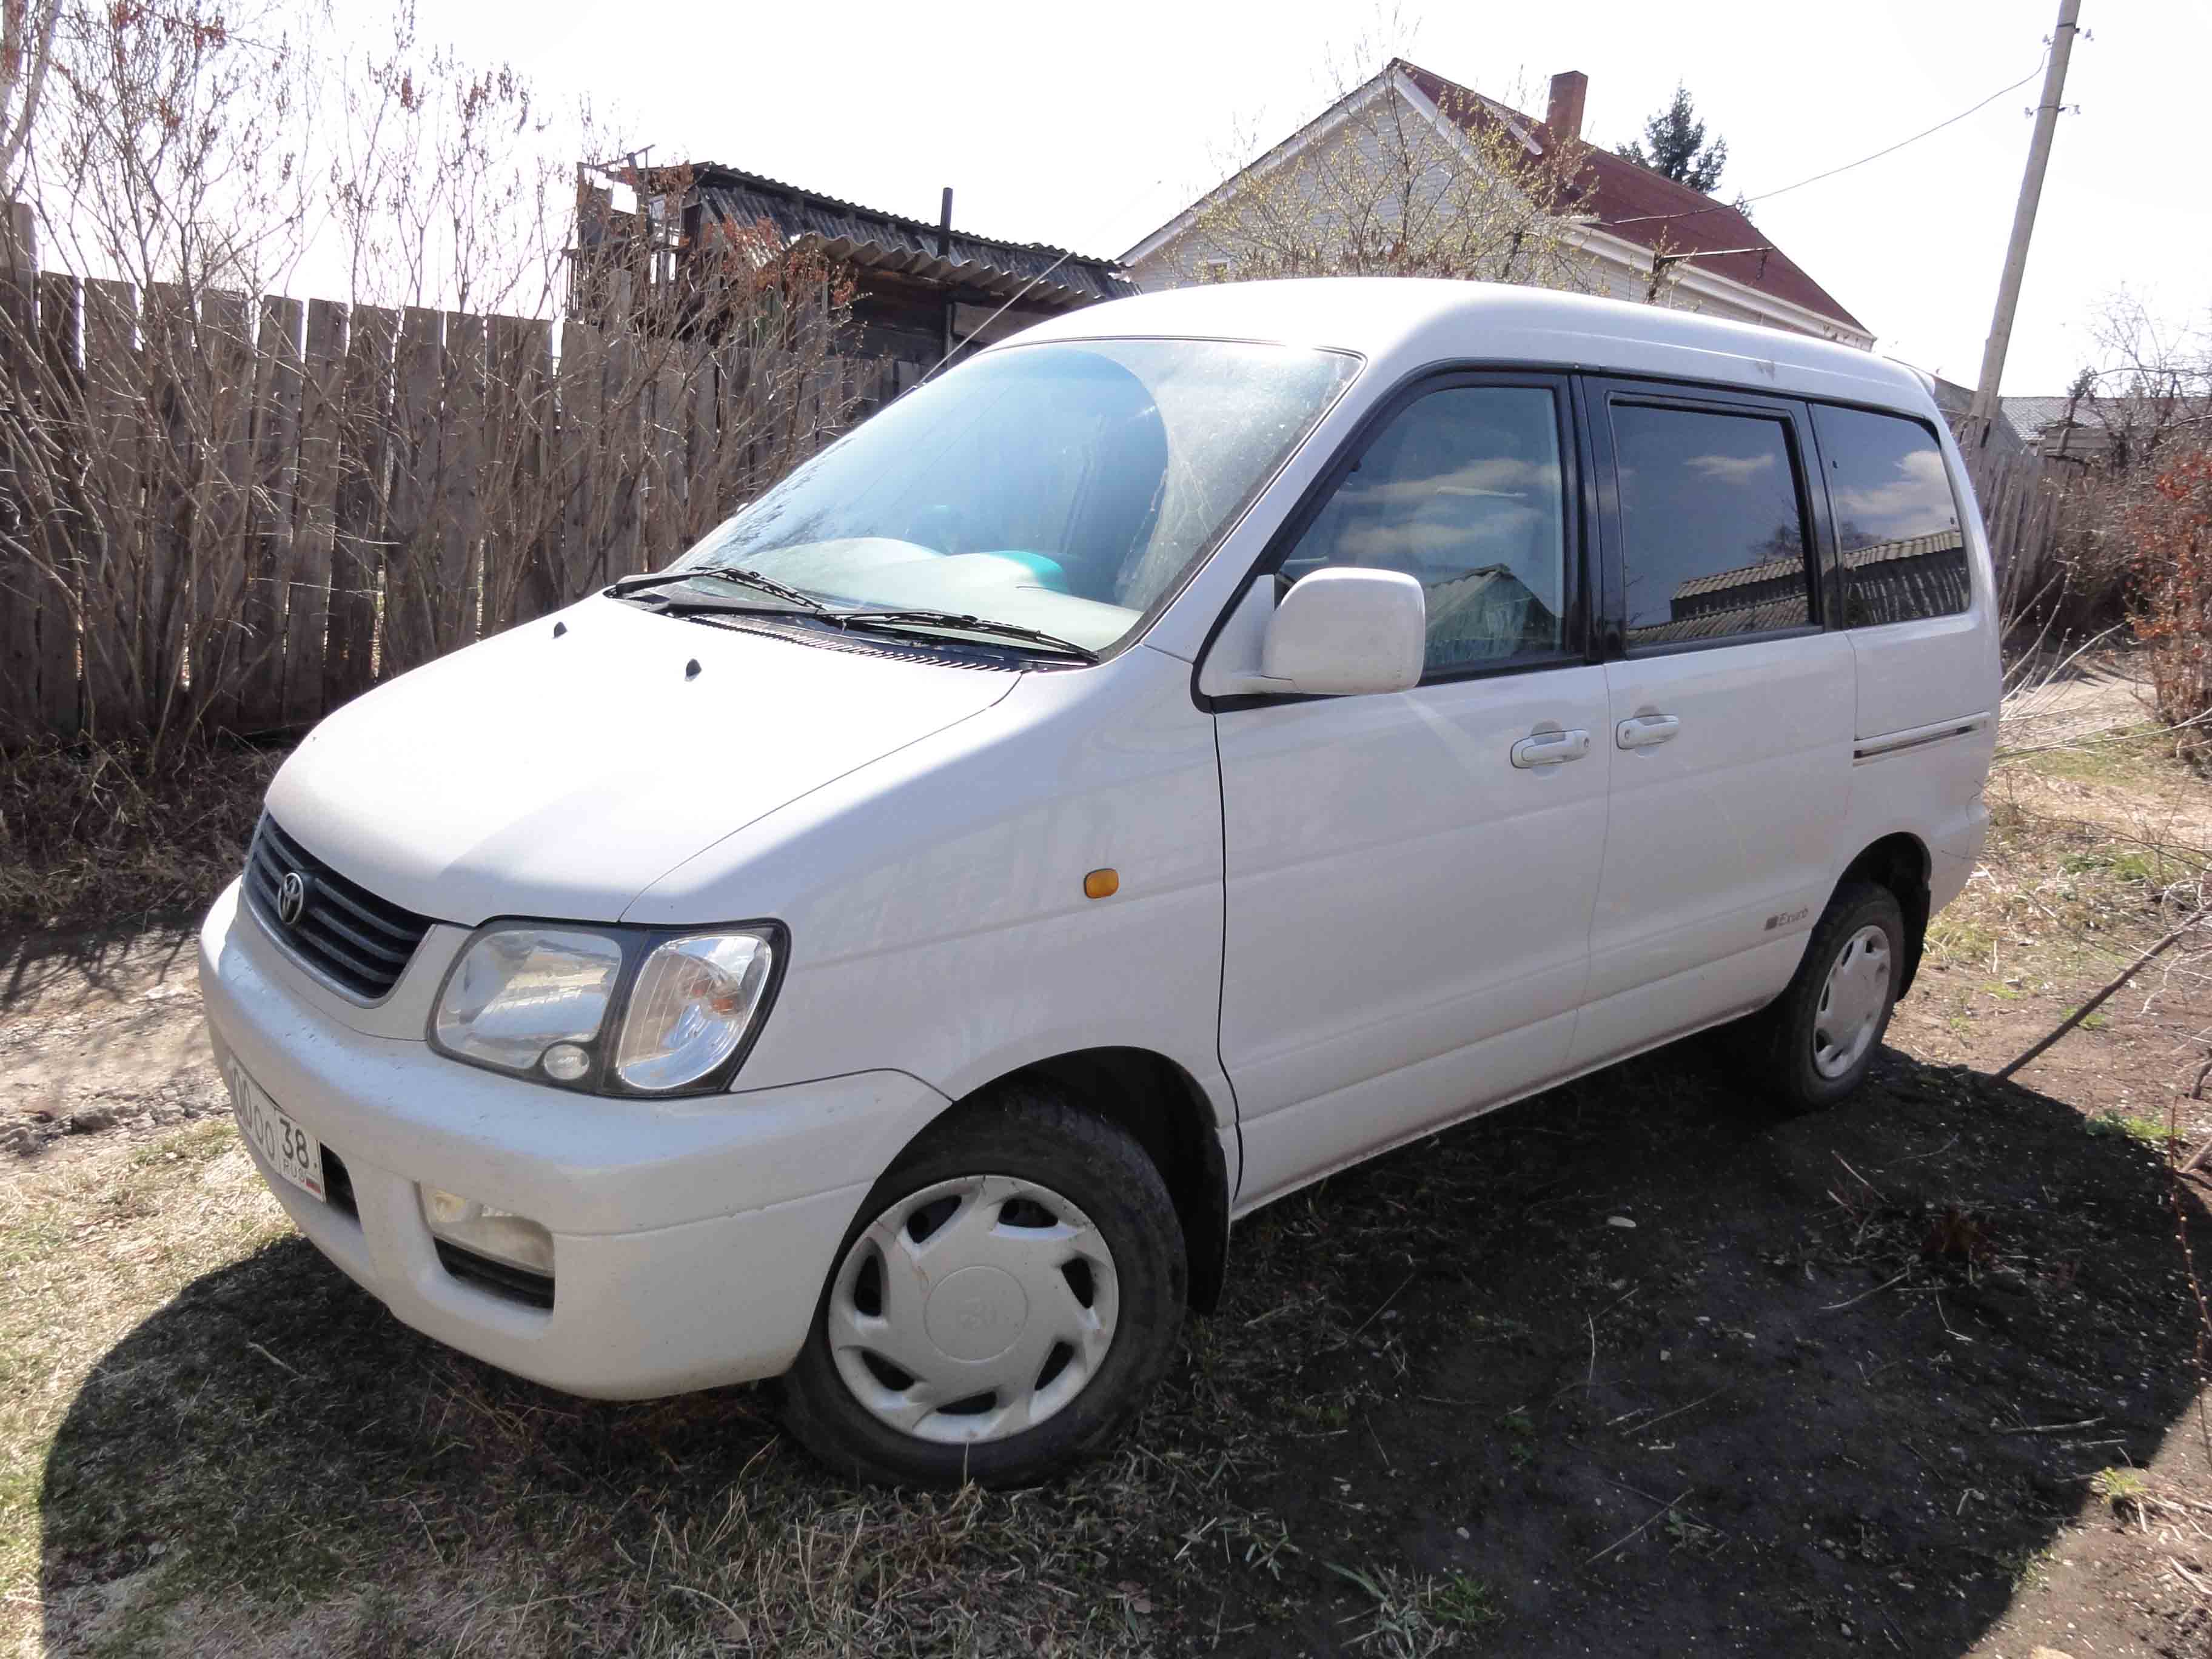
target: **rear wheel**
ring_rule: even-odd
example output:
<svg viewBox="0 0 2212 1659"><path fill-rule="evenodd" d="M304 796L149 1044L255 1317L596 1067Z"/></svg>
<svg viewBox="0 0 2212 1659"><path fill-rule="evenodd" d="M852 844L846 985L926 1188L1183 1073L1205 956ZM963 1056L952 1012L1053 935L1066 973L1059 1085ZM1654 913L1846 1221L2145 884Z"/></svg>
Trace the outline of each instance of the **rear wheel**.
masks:
<svg viewBox="0 0 2212 1659"><path fill-rule="evenodd" d="M1814 928L1797 973L1780 998L1744 1024L1747 1053L1763 1075L1762 1080L1784 1105L1801 1109L1828 1104L1855 1091L1870 1067L1891 1018L1906 949L1902 911L1892 892L1869 883L1852 882L1840 887Z"/></svg>
<svg viewBox="0 0 2212 1659"><path fill-rule="evenodd" d="M1151 1159L1127 1133L1043 1091L1020 1090L962 1111L916 1142L869 1194L831 1270L806 1346L785 1381L785 1417L793 1432L829 1465L861 1480L907 1486L1018 1485L1035 1480L1101 1445L1124 1424L1166 1365L1182 1317L1187 1268L1176 1212Z"/></svg>

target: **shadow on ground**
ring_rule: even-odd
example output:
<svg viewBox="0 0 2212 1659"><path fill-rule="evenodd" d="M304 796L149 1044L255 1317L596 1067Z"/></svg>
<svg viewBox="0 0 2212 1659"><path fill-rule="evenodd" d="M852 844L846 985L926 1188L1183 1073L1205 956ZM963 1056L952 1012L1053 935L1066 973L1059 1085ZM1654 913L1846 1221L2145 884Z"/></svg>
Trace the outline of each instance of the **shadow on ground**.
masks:
<svg viewBox="0 0 2212 1659"><path fill-rule="evenodd" d="M121 984L155 976L193 971L198 913L171 911L135 916L101 929L0 933L0 1013L7 1013L58 989L66 990L73 1000L84 1001L114 994Z"/></svg>
<svg viewBox="0 0 2212 1659"><path fill-rule="evenodd" d="M2094 1133L2064 1102L1885 1052L1872 1087L1838 1109L1779 1123L1743 1105L1723 1047L1704 1043L1551 1092L1287 1200L1239 1230L1227 1305L1193 1328L1184 1363L1121 1455L1127 1479L1079 1479L1014 1499L1028 1527L1093 1525L1115 1545L1066 1595L1142 1594L1133 1641L1170 1651L1348 1651L1381 1619L1407 1608L1439 1631L1476 1626L1486 1654L1961 1652L2002 1613L2103 1466L2148 1462L2192 1401L2196 1320L2160 1158L2125 1134ZM656 1538L692 1535L753 1482L775 1482L791 1522L854 1500L778 1439L757 1394L741 1389L652 1406L592 1406L507 1378L414 1336L295 1238L195 1282L110 1352L70 1409L45 1468L43 1582L51 1647L73 1646L115 1585L169 1562L201 1594L298 1604L419 1569L465 1563L495 1597L495 1563L567 1561L579 1597L651 1572ZM994 1596L998 1561L975 1543L944 1558L945 1595ZM704 1625L696 1650L777 1646L759 1625L744 1645ZM2201 1255L2212 1238L2194 1197L2184 1203Z"/></svg>

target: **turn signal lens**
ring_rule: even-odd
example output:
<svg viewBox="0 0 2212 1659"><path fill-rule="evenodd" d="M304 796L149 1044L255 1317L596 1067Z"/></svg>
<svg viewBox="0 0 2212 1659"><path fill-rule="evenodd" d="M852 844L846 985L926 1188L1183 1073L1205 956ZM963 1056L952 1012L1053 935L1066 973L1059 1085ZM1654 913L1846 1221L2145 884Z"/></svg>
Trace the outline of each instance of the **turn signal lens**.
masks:
<svg viewBox="0 0 2212 1659"><path fill-rule="evenodd" d="M652 1092L684 1087L712 1073L738 1050L759 1007L774 964L774 947L766 938L749 933L693 936L655 947L639 970L616 1051L616 1075L627 1088Z"/></svg>

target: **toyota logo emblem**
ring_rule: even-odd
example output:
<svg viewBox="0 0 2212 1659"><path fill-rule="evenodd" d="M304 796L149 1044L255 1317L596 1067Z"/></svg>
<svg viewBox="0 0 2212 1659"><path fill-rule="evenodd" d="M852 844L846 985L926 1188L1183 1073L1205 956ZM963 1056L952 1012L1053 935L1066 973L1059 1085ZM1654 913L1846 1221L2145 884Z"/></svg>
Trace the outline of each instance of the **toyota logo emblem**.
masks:
<svg viewBox="0 0 2212 1659"><path fill-rule="evenodd" d="M278 888L276 908L279 921L288 928L296 926L303 912L307 893L307 879L297 872L288 872L283 875Z"/></svg>

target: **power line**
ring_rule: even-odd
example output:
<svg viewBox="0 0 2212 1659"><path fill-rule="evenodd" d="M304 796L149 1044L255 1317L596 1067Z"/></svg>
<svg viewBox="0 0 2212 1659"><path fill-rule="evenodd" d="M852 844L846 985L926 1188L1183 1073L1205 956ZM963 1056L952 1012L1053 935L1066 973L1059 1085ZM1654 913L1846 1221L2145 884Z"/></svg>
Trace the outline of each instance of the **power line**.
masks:
<svg viewBox="0 0 2212 1659"><path fill-rule="evenodd" d="M2029 74L1988 95L1972 106L1930 127L1865 156L1772 191L1741 199L1745 206L1768 200L1879 160L1963 120L2042 75L2049 52ZM1732 204L1716 204L1712 206L1676 213L1634 216L1599 222L1601 228L1686 218L1723 210Z"/></svg>

